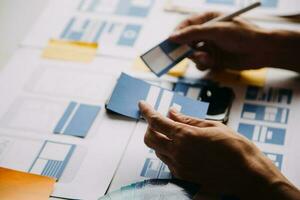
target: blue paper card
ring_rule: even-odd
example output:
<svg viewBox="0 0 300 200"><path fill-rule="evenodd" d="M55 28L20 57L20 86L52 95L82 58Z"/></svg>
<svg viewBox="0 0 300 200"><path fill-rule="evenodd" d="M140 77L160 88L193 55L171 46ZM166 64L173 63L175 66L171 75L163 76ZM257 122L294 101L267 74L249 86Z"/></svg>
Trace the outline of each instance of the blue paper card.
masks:
<svg viewBox="0 0 300 200"><path fill-rule="evenodd" d="M59 134L75 136L80 137L85 137L87 134L98 114L101 108L98 106L84 104L80 104L75 102L70 102L69 106L68 106L63 115L56 126L54 130L54 134Z"/></svg>
<svg viewBox="0 0 300 200"><path fill-rule="evenodd" d="M143 100L147 102L154 107L154 109L166 116L170 107L175 107L179 111L184 114L190 116L205 119L208 108L208 103L197 101L183 96L171 91L152 85L144 81L130 76L126 74L122 73L115 87L111 97L106 107L109 110L120 114L126 116L136 119L140 119L140 114L138 106L139 101Z"/></svg>
<svg viewBox="0 0 300 200"><path fill-rule="evenodd" d="M157 76L161 76L166 73L173 67L193 52L193 49L187 45L180 45L173 42L169 40L166 40L154 47L147 52L141 56L141 58L151 71L157 75Z"/></svg>

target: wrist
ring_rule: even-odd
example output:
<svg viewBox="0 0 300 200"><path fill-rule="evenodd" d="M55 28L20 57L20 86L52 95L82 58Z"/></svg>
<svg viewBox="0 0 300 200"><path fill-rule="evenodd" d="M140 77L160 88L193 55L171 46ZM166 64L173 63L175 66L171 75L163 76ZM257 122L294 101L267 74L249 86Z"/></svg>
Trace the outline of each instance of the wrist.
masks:
<svg viewBox="0 0 300 200"><path fill-rule="evenodd" d="M261 55L265 66L270 67L278 68L282 68L295 71L300 72L299 65L300 67L300 63L299 59L295 59L299 56L300 42L300 33L291 31L279 30L261 30L259 32L261 43L262 45L258 48L262 48Z"/></svg>
<svg viewBox="0 0 300 200"><path fill-rule="evenodd" d="M293 197L298 197L300 193L298 189L286 179L273 163L268 159L258 150L254 154L250 155L247 159L248 165L247 163L248 168L247 169L249 173L248 176L248 181L249 185L246 185L246 189L245 187L240 194L241 199L272 199L276 200L283 199L296 199Z"/></svg>

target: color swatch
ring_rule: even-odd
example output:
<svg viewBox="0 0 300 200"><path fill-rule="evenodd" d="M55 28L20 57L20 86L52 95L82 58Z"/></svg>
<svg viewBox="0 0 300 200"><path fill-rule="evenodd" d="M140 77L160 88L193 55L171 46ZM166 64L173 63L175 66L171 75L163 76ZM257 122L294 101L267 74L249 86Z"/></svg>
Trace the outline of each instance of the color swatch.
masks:
<svg viewBox="0 0 300 200"><path fill-rule="evenodd" d="M154 47L147 52L141 56L141 58L151 71L157 75L157 76L161 76L166 73L177 64L185 58L190 54L191 54L193 50L187 45L180 45L173 42L169 40L166 40Z"/></svg>

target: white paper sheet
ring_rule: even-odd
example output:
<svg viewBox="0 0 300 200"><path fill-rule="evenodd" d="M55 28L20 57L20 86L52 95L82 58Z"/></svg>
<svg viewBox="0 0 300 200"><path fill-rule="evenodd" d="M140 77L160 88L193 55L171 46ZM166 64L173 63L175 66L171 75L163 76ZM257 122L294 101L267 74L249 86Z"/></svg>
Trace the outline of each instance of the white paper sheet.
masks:
<svg viewBox="0 0 300 200"><path fill-rule="evenodd" d="M128 63L120 60L99 57L91 65L41 59L39 50L25 49L20 49L15 54L10 62L3 71L0 81L0 90L2 94L0 109L0 155L0 165L28 172L35 158L37 159L31 172L42 173L46 175L59 173L50 171L52 165L61 163L67 155L66 150L70 146L76 146L68 161L64 161L66 165L52 195L77 199L95 199L105 193L116 169L132 132L137 122L121 117L107 114L104 107L105 100L109 97L112 88L120 71L128 69ZM53 134L53 130L70 101L101 106L101 111L97 116L85 139L69 136ZM51 147L49 153L36 157L46 140L67 144L65 145L57 145L56 150L61 149L61 154L51 154ZM46 167L47 162L40 159L46 157L50 160Z"/></svg>
<svg viewBox="0 0 300 200"><path fill-rule="evenodd" d="M132 58L139 55L167 37L180 20L186 17L162 12L164 1L155 0L155 4L148 0L138 1L141 7L151 7L148 14L144 16L123 14L117 7L119 1L97 1L93 7L89 7L93 1L83 0L52 0L22 44L22 48L16 52L10 62L0 75L0 90L1 94L0 115L0 165L27 171L32 160L45 141L54 141L76 146L76 150L72 155L61 176L60 180L56 185L53 195L63 197L78 199L95 199L104 194L113 176L114 177L110 190L116 189L129 183L150 178L141 175L148 158L157 168L165 170L153 174L164 176L164 172L168 172L152 151L144 145L143 138L147 126L145 122L139 122L136 128L136 122L128 119L107 114L104 108L105 101L109 96L117 78L122 71L130 71L131 59L125 60L115 58ZM300 166L297 142L300 138L297 133L297 120L299 93L297 86L293 88L293 99L291 104L285 105L252 101L248 103L283 107L289 109L288 124L276 124L269 122L260 122L240 118L244 101L245 87L234 87L237 96L231 114L229 125L237 130L239 123L245 123L265 126L272 126L286 130L284 145L267 144L260 142L272 137L268 131L264 131L262 136L256 136L256 144L264 151L271 153L269 157L277 159L275 154L282 155L281 170L292 182L299 186L300 175L297 170ZM65 39L77 38L66 27L73 17L77 24L72 30L79 31L85 23L90 23L89 28L81 37L86 41L92 41L96 37L94 27L99 29L104 23L106 27L106 33L101 36L97 56L93 63L87 64L41 59L41 49L46 46L50 38L59 39L63 34ZM76 137L53 134L53 129L70 101L98 105L102 108L87 136L84 140ZM288 82L285 78L293 75L274 71L273 76L279 78L268 80L268 86L288 88L296 82ZM171 88L171 84L156 79L150 74L143 74L146 79L163 87ZM121 36L128 36L134 44L126 47L117 45ZM289 28L294 30L296 26L282 24L271 24L260 22L270 28ZM129 24L133 24L134 30L141 26L138 36L130 31L123 35L123 30ZM189 73L193 76L200 76L204 74L199 72L195 73L194 68L190 68ZM14 155L20 154L26 156L22 160ZM132 138L125 152L125 148L132 134ZM119 166L120 159L124 153L122 160ZM288 85L281 86L282 82ZM277 111L270 109L271 113ZM63 159L63 156L55 159ZM99 6L102 3L105 7Z"/></svg>
<svg viewBox="0 0 300 200"><path fill-rule="evenodd" d="M144 173L143 174L143 169L148 167L146 165L147 159L151 159L153 162L153 167L157 169L156 176L159 172L158 171L163 167L162 164L163 164L155 155L155 153L144 144L144 135L146 131L147 127L147 123L144 121L140 121L137 125L123 157L110 187L108 191L113 191L118 189L125 185L144 180L151 178ZM166 168L164 168L163 172L169 173L169 170ZM157 177L152 177L153 179ZM168 177L163 177L166 178Z"/></svg>
<svg viewBox="0 0 300 200"><path fill-rule="evenodd" d="M80 41L87 42L97 42L99 46L97 54L125 58L135 58L148 48L156 44L160 40L164 39L163 36L171 31L179 21L178 16L171 16L167 15L161 11L163 6L161 1L150 0L134 1L114 0L116 1L82 0L52 0L42 16L38 20L30 32L22 43L22 45L42 48L45 47L50 39L59 39ZM161 26L161 20L156 26L157 20L148 21L152 17L164 19L164 27ZM101 4L105 4L107 10L101 8Z"/></svg>
<svg viewBox="0 0 300 200"><path fill-rule="evenodd" d="M256 96L255 87L251 89L244 86L234 87L236 98L233 105L229 119L228 125L252 141L259 147L261 151L265 153L289 180L298 187L300 187L300 174L298 170L300 166L299 157L299 148L298 141L300 141L300 137L298 133L298 114L300 110L300 93L299 86L300 82L296 73L283 70L271 69L268 73L267 83L264 88L258 88L257 98L255 99ZM249 109L254 109L247 113Z"/></svg>

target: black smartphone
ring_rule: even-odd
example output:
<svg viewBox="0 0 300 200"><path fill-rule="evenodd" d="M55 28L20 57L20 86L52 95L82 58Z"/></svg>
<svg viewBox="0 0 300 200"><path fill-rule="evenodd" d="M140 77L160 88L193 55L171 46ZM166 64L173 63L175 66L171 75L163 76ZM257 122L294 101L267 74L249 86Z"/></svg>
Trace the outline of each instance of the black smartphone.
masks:
<svg viewBox="0 0 300 200"><path fill-rule="evenodd" d="M197 80L181 79L176 83L174 84L173 91L188 97L201 101L209 103L208 113L207 114L206 119L211 120L220 121L227 124L232 103L235 97L234 93L232 89L228 87L224 87L220 86L217 82L214 82L210 80Z"/></svg>

